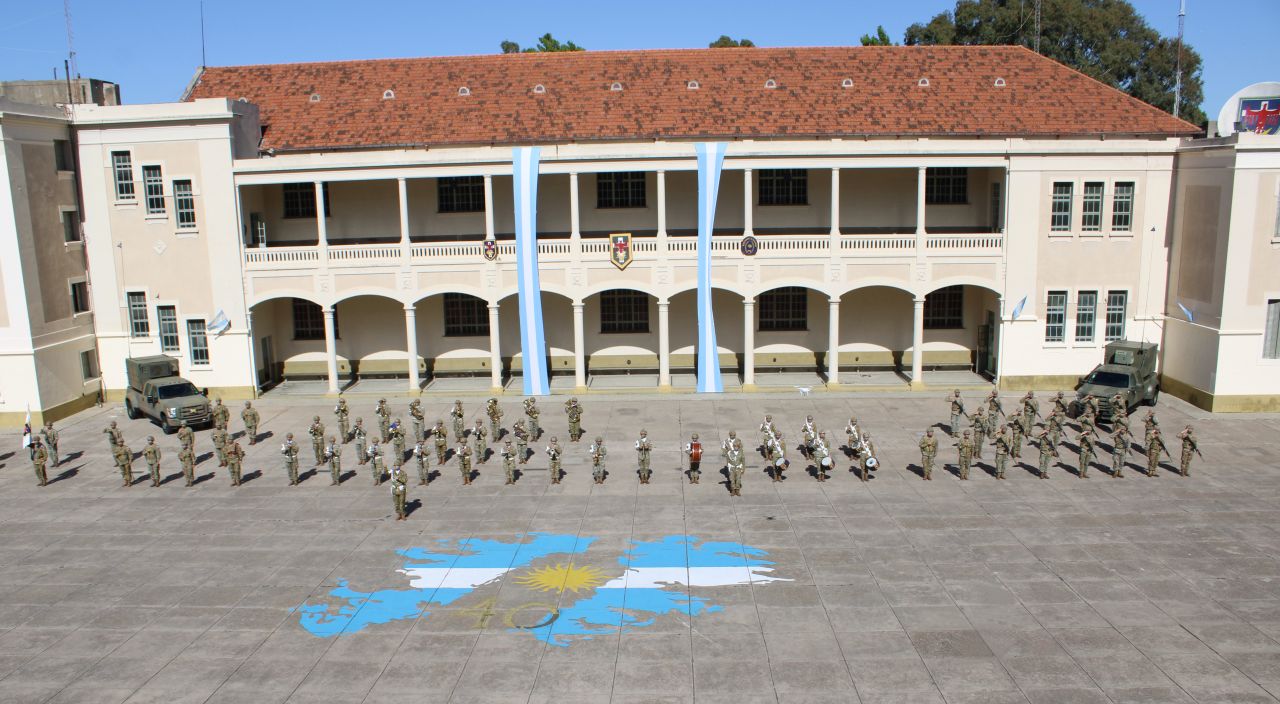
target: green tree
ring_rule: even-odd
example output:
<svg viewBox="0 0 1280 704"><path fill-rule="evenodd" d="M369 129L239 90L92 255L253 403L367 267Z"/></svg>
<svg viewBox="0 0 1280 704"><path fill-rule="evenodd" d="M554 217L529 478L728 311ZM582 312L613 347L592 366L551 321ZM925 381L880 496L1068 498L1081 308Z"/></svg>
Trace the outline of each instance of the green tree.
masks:
<svg viewBox="0 0 1280 704"><path fill-rule="evenodd" d="M876 31L875 35L865 34L859 39L862 46L893 46L894 44L882 25L878 25Z"/></svg>
<svg viewBox="0 0 1280 704"><path fill-rule="evenodd" d="M727 35L722 35L708 45L711 48L753 47L756 45L750 40L745 38L738 40L733 39Z"/></svg>
<svg viewBox="0 0 1280 704"><path fill-rule="evenodd" d="M561 42L553 37L549 32L540 37L536 46L522 49L518 43L508 40L501 41L500 47L503 54L524 53L564 52L571 51L583 51L584 47L578 45L571 41Z"/></svg>
<svg viewBox="0 0 1280 704"><path fill-rule="evenodd" d="M1040 43L1040 53L1166 111L1172 112L1178 48L1176 39L1163 37L1151 27L1127 0L1042 0ZM927 23L912 24L905 32L906 45L1017 45L1035 47L1034 3L1003 0L957 0L954 10L938 14ZM1195 124L1204 124L1202 67L1200 54L1184 43L1182 49L1182 104L1179 116Z"/></svg>

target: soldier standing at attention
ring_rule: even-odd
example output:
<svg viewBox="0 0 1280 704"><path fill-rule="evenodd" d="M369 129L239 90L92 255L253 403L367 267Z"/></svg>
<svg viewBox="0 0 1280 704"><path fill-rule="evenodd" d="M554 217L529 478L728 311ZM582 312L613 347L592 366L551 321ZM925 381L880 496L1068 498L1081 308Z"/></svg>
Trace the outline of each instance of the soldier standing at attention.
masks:
<svg viewBox="0 0 1280 704"><path fill-rule="evenodd" d="M465 437L465 415L462 400L455 400L454 406L450 412L452 429L455 437L455 442L461 442Z"/></svg>
<svg viewBox="0 0 1280 704"><path fill-rule="evenodd" d="M245 453L243 449L237 441L233 439L227 451L228 467L233 487L239 487L241 483L242 464Z"/></svg>
<svg viewBox="0 0 1280 704"><path fill-rule="evenodd" d="M123 486L127 487L131 486L133 480L132 473L132 452L122 441L113 448L113 457L117 466L121 472L123 481Z"/></svg>
<svg viewBox="0 0 1280 704"><path fill-rule="evenodd" d="M943 399L949 403L950 422L949 427L950 434L953 438L957 436L960 431L959 422L960 417L965 414L964 404L959 389L955 389L952 393Z"/></svg>
<svg viewBox="0 0 1280 704"><path fill-rule="evenodd" d="M116 421L111 421L108 427L102 431L108 435L109 447L114 452L114 448L124 443L123 436L117 427Z"/></svg>
<svg viewBox="0 0 1280 704"><path fill-rule="evenodd" d="M246 401L245 406L241 413L242 421L245 426L245 433L248 438L249 445L255 445L258 433L258 429L260 418L259 412L252 406L250 401Z"/></svg>
<svg viewBox="0 0 1280 704"><path fill-rule="evenodd" d="M178 456L185 481L185 486L190 487L194 485L195 465L195 455L191 447L182 447L179 451Z"/></svg>
<svg viewBox="0 0 1280 704"><path fill-rule="evenodd" d="M1026 430L1024 426L1024 418L1020 415L1011 416L1009 423L1010 427L1010 456L1016 460L1021 460L1021 452Z"/></svg>
<svg viewBox="0 0 1280 704"><path fill-rule="evenodd" d="M987 399L987 414L991 421L995 423L998 416L1005 416L1002 403L999 397L998 389L992 389Z"/></svg>
<svg viewBox="0 0 1280 704"><path fill-rule="evenodd" d="M540 438L540 432L539 419L540 411L537 406L535 398L529 398L524 402L525 409L525 413L528 419L526 426L529 433L529 438L535 441Z"/></svg>
<svg viewBox="0 0 1280 704"><path fill-rule="evenodd" d="M1121 478L1129 449L1131 434L1127 424L1113 424L1113 431L1111 435L1113 478Z"/></svg>
<svg viewBox="0 0 1280 704"><path fill-rule="evenodd" d="M1065 416L1060 414L1055 409L1048 418L1045 423L1045 428L1050 434L1052 438L1052 443L1055 448L1060 444L1061 436L1065 423Z"/></svg>
<svg viewBox="0 0 1280 704"><path fill-rule="evenodd" d="M341 453L342 449L340 444L338 444L335 436L330 436L324 454L330 469L332 482L330 486L339 486L341 482Z"/></svg>
<svg viewBox="0 0 1280 704"><path fill-rule="evenodd" d="M811 453L816 464L817 474L817 478L819 482L825 482L827 478L827 474L832 468L832 462L826 438L825 431L820 431L812 446Z"/></svg>
<svg viewBox="0 0 1280 704"><path fill-rule="evenodd" d="M958 449L958 456L959 478L967 481L974 452L974 443L970 436L970 431L965 429L961 438L954 444Z"/></svg>
<svg viewBox="0 0 1280 704"><path fill-rule="evenodd" d="M47 486L47 472L46 465L49 455L47 450L39 438L33 438L31 448L31 459L36 478L39 486L43 487Z"/></svg>
<svg viewBox="0 0 1280 704"><path fill-rule="evenodd" d="M1078 475L1082 478L1087 478L1088 469L1093 460L1095 452L1094 440L1096 435L1095 429L1091 426L1086 430L1082 430L1079 434L1077 440L1079 448L1079 460Z"/></svg>
<svg viewBox="0 0 1280 704"><path fill-rule="evenodd" d="M1037 438L1037 442L1039 449L1039 477L1042 479L1047 479L1051 459L1058 456L1055 443L1052 436L1047 429L1042 429Z"/></svg>
<svg viewBox="0 0 1280 704"><path fill-rule="evenodd" d="M688 455L690 464L689 473L690 484L695 485L699 483L700 477L700 464L702 457L703 449L697 433L692 433L690 442L684 447L684 452Z"/></svg>
<svg viewBox="0 0 1280 704"><path fill-rule="evenodd" d="M379 447L378 439L375 437L370 443L366 453L372 470L374 486L379 486L382 482L383 475L385 468L383 462L382 452Z"/></svg>
<svg viewBox="0 0 1280 704"><path fill-rule="evenodd" d="M1100 410L1100 405L1099 401L1095 395L1091 393L1088 393L1082 402L1085 409L1087 409L1087 414L1096 420Z"/></svg>
<svg viewBox="0 0 1280 704"><path fill-rule="evenodd" d="M1109 399L1112 418L1112 422L1113 426L1120 423L1127 425L1128 421L1127 416L1128 414L1127 403L1123 394L1118 392Z"/></svg>
<svg viewBox="0 0 1280 704"><path fill-rule="evenodd" d="M422 440L418 440L412 452L416 461L418 472L420 479L420 486L424 486L428 484L430 471L428 465L428 452Z"/></svg>
<svg viewBox="0 0 1280 704"><path fill-rule="evenodd" d="M647 431L642 429L639 438L635 443L638 459L638 473L641 484L649 484L651 475L651 457L652 445L647 435Z"/></svg>
<svg viewBox="0 0 1280 704"><path fill-rule="evenodd" d="M392 464L402 464L405 456L406 441L403 424L398 417L391 427L390 432L395 460Z"/></svg>
<svg viewBox="0 0 1280 704"><path fill-rule="evenodd" d="M177 432L177 436L181 447L189 448L194 452L194 433L184 419L181 423Z"/></svg>
<svg viewBox="0 0 1280 704"><path fill-rule="evenodd" d="M562 449L558 442L557 438L553 436L545 450L549 460L549 467L552 484L560 484L562 475L562 468L561 463Z"/></svg>
<svg viewBox="0 0 1280 704"><path fill-rule="evenodd" d="M876 453L874 444L871 438L871 434L869 432L862 435L863 446L859 454L860 472L862 481L865 482L869 481L869 472L871 468L869 465L870 460L875 457Z"/></svg>
<svg viewBox="0 0 1280 704"><path fill-rule="evenodd" d="M310 426L308 431L311 438L315 462L313 466L319 466L324 464L324 450L325 428L318 415L313 417L313 422Z"/></svg>
<svg viewBox="0 0 1280 704"><path fill-rule="evenodd" d="M1147 477L1156 477L1159 464L1159 457L1161 452L1165 452L1168 456L1168 452L1158 428L1153 428L1148 436L1146 440L1146 453L1148 461Z"/></svg>
<svg viewBox="0 0 1280 704"><path fill-rule="evenodd" d="M60 457L58 447L59 437L59 433L55 430L52 422L47 422L41 432L46 452L55 467L59 466L60 462Z"/></svg>
<svg viewBox="0 0 1280 704"><path fill-rule="evenodd" d="M1068 410L1068 403L1065 398L1064 391L1059 390L1052 400L1053 406L1052 412L1057 413L1065 417Z"/></svg>
<svg viewBox="0 0 1280 704"><path fill-rule="evenodd" d="M932 479L932 474L933 466L938 450L938 441L934 436L934 432L933 428L928 428L919 443L919 448L921 452L921 462L923 475L923 479L927 481Z"/></svg>
<svg viewBox="0 0 1280 704"><path fill-rule="evenodd" d="M1180 462L1180 475L1184 477L1189 476L1189 469L1193 454L1199 453L1198 447L1198 443L1194 435L1192 425L1187 425L1177 436L1182 442Z"/></svg>
<svg viewBox="0 0 1280 704"><path fill-rule="evenodd" d="M228 433L226 429L215 427L211 434L211 440L215 450L215 454L219 467L226 467L225 449L228 441Z"/></svg>
<svg viewBox="0 0 1280 704"><path fill-rule="evenodd" d="M1096 428L1096 416L1090 413L1087 413L1080 416L1078 419L1079 432L1083 434L1087 434L1095 432Z"/></svg>
<svg viewBox="0 0 1280 704"><path fill-rule="evenodd" d="M507 439L502 454L503 462L503 466L506 476L506 484L510 485L515 483L516 460L517 450L512 447L511 439ZM519 426L519 420L516 425Z"/></svg>
<svg viewBox="0 0 1280 704"><path fill-rule="evenodd" d="M978 407L970 418L970 428L972 432L974 448L974 457L978 459L982 459L982 451L988 430L987 425L987 418L982 407Z"/></svg>
<svg viewBox="0 0 1280 704"><path fill-rule="evenodd" d="M592 460L593 472L594 484L603 484L606 476L606 463L607 451L602 437L597 436L594 443L589 448Z"/></svg>
<svg viewBox="0 0 1280 704"><path fill-rule="evenodd" d="M349 413L349 409L345 398L339 397L334 410L339 431L343 439L344 444L350 440Z"/></svg>
<svg viewBox="0 0 1280 704"><path fill-rule="evenodd" d="M407 477L402 467L397 466L393 470L390 477L391 491L393 498L394 509L397 516L397 521L406 520L407 481Z"/></svg>
<svg viewBox="0 0 1280 704"><path fill-rule="evenodd" d="M152 482L152 487L159 487L161 479L160 470L160 463L162 456L162 452L155 442L154 436L148 436L146 444L143 451L143 456L147 465Z"/></svg>
<svg viewBox="0 0 1280 704"><path fill-rule="evenodd" d="M437 464L441 465L445 464L447 453L447 432L443 420L438 419L431 432L434 440L434 444L437 456Z"/></svg>
<svg viewBox="0 0 1280 704"><path fill-rule="evenodd" d="M290 485L297 486L299 482L298 470L299 464L298 456L299 454L299 448L295 442L294 437L292 433L287 433L286 439L281 448L281 453L284 459L284 464L290 481Z"/></svg>
<svg viewBox="0 0 1280 704"><path fill-rule="evenodd" d="M530 432L526 430L525 422L522 420L517 420L513 427L513 434L515 438L517 452L519 460L519 464L523 465L527 462L528 452L528 442L530 438Z"/></svg>
<svg viewBox="0 0 1280 704"><path fill-rule="evenodd" d="M415 444L422 441L424 437L423 433L424 429L424 415L421 406L420 400L414 398L409 405L409 412L413 426L413 437Z"/></svg>
<svg viewBox="0 0 1280 704"><path fill-rule="evenodd" d="M1149 409L1144 419L1145 432L1144 437L1149 440L1154 431L1158 430L1159 426L1159 423L1155 415L1154 410Z"/></svg>
<svg viewBox="0 0 1280 704"><path fill-rule="evenodd" d="M503 413L497 399L491 398L487 401L486 412L490 422L490 434L496 442L500 439L500 424Z"/></svg>
<svg viewBox="0 0 1280 704"><path fill-rule="evenodd" d="M472 482L472 458L470 449L463 445L460 452L459 459L459 468L463 478L463 485L470 485Z"/></svg>
<svg viewBox="0 0 1280 704"><path fill-rule="evenodd" d="M1039 405L1033 391L1028 391L1022 399L1022 405L1023 427L1028 435L1031 430L1034 426L1035 418L1039 416Z"/></svg>
<svg viewBox="0 0 1280 704"><path fill-rule="evenodd" d="M475 446L475 458L477 463L483 463L486 461L487 449L487 432L481 420L477 418L471 431Z"/></svg>
<svg viewBox="0 0 1280 704"><path fill-rule="evenodd" d="M727 461L729 472L729 488L732 496L741 496L742 480L745 470L744 463L745 459L742 445L740 440L735 440L727 456Z"/></svg>
<svg viewBox="0 0 1280 704"><path fill-rule="evenodd" d="M390 441L390 415L386 403L386 399L382 397L379 401L375 410L375 414L378 418L379 429L380 433L380 440L383 445Z"/></svg>
<svg viewBox="0 0 1280 704"><path fill-rule="evenodd" d="M779 483L782 479L782 474L788 463L786 456L786 447L784 435L780 432L775 432L766 443L766 457L769 462L769 472L773 481Z"/></svg>
<svg viewBox="0 0 1280 704"><path fill-rule="evenodd" d="M212 411L212 418L215 429L227 430L230 416L230 411L223 403L221 398L218 398Z"/></svg>
<svg viewBox="0 0 1280 704"><path fill-rule="evenodd" d="M760 433L760 446L765 449L767 455L769 444L776 435L777 430L772 418L772 414L766 414L758 429Z"/></svg>
<svg viewBox="0 0 1280 704"><path fill-rule="evenodd" d="M858 449L861 443L862 435L858 421L856 417L851 416L845 430L847 438L846 443L846 447L856 456L859 451Z"/></svg>
<svg viewBox="0 0 1280 704"><path fill-rule="evenodd" d="M1001 480L1005 479L1005 474L1011 449L1011 439L1006 424L1001 424L998 429L993 439L995 450L995 459L996 479Z"/></svg>
<svg viewBox="0 0 1280 704"><path fill-rule="evenodd" d="M363 466L368 460L367 449L367 432L362 423L362 418L357 418L350 437L354 439L355 445L355 449L359 466Z"/></svg>
<svg viewBox="0 0 1280 704"><path fill-rule="evenodd" d="M570 442L578 442L582 433L581 424L582 412L582 408L577 398L575 396L565 403L565 410L568 417L569 431Z"/></svg>

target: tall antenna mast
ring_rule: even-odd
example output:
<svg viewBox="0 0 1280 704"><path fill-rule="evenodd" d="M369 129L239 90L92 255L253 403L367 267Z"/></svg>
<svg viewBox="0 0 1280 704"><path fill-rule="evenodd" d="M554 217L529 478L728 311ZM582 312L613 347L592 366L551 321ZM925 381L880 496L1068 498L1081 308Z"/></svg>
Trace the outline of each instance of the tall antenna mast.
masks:
<svg viewBox="0 0 1280 704"><path fill-rule="evenodd" d="M78 77L79 75L73 41L73 29L70 0L64 0L64 13L68 54L69 68L70 72L68 78Z"/></svg>
<svg viewBox="0 0 1280 704"><path fill-rule="evenodd" d="M1186 5L1185 0L1181 0L1178 18L1178 31L1174 94L1173 109L1172 113L1175 118L1179 117L1180 113L1182 73L1182 51L1185 25Z"/></svg>
<svg viewBox="0 0 1280 704"><path fill-rule="evenodd" d="M203 0L199 3L200 15L201 47L202 60L201 65L202 68L207 67L206 50L205 32L203 8L204 6Z"/></svg>
<svg viewBox="0 0 1280 704"><path fill-rule="evenodd" d="M1034 29L1035 33L1034 42L1034 50L1038 55L1040 52L1041 28L1041 12L1042 0L1035 0L1034 7Z"/></svg>

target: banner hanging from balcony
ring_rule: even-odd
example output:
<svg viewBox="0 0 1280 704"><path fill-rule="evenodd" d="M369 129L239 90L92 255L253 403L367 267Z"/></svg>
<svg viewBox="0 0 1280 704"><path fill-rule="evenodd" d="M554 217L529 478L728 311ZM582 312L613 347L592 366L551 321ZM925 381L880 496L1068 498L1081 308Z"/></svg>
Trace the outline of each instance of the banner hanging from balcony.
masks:
<svg viewBox="0 0 1280 704"><path fill-rule="evenodd" d="M727 143L697 143L696 147L698 166L698 283L697 294L699 335L697 349L697 391L701 393L723 392L713 311L713 296L711 276L711 254L712 238L718 189L723 158L727 147Z"/></svg>
<svg viewBox="0 0 1280 704"><path fill-rule="evenodd" d="M536 224L536 207L540 150L538 147L516 147L513 151L513 180L519 313L524 396L548 395L549 391L538 267Z"/></svg>

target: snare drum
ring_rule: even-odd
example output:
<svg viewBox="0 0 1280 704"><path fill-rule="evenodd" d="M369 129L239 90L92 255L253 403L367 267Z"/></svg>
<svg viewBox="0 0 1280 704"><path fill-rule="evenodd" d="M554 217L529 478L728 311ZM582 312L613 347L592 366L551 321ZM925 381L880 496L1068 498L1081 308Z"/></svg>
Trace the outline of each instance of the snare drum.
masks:
<svg viewBox="0 0 1280 704"><path fill-rule="evenodd" d="M877 459L873 457L867 458L866 464L869 470L873 471L877 470L879 464Z"/></svg>
<svg viewBox="0 0 1280 704"><path fill-rule="evenodd" d="M789 461L785 458L779 457L781 458L776 459L774 463L775 467L779 470L785 470L789 465Z"/></svg>
<svg viewBox="0 0 1280 704"><path fill-rule="evenodd" d="M823 457L820 461L821 466L825 468L830 468L832 465L832 460L828 457Z"/></svg>

